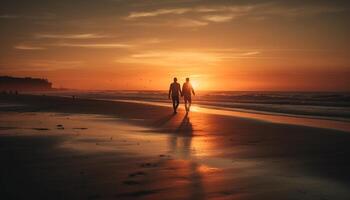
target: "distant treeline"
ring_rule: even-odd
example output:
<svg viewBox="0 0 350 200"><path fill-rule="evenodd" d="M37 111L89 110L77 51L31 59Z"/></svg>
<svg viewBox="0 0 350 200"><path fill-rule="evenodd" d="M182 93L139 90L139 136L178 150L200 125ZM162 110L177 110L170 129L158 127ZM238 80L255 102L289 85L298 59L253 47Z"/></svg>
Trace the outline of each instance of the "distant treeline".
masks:
<svg viewBox="0 0 350 200"><path fill-rule="evenodd" d="M52 89L52 83L50 82L46 79L34 78L28 77L22 78L6 76L0 76L0 91L21 91L50 90Z"/></svg>

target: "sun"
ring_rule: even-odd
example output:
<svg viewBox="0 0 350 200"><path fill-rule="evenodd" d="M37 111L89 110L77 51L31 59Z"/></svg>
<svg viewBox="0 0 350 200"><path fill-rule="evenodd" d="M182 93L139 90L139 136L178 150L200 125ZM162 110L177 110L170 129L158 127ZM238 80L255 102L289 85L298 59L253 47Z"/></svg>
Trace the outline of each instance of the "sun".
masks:
<svg viewBox="0 0 350 200"><path fill-rule="evenodd" d="M192 80L190 81L192 86L194 89L198 88L199 85L197 80Z"/></svg>

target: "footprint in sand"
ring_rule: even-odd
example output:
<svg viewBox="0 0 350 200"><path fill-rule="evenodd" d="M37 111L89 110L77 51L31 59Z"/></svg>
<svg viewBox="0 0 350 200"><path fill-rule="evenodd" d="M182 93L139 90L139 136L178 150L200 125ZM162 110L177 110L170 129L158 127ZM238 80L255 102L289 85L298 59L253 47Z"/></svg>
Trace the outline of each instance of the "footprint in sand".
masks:
<svg viewBox="0 0 350 200"><path fill-rule="evenodd" d="M136 178L140 176L145 176L146 174L145 172L141 171L136 171L138 172L130 173L128 177L130 179L128 180L123 181L123 184L130 185L138 185L142 183L139 181L133 180L129 180L135 178Z"/></svg>
<svg viewBox="0 0 350 200"><path fill-rule="evenodd" d="M171 159L171 155L160 154L159 156L160 158L164 158Z"/></svg>
<svg viewBox="0 0 350 200"><path fill-rule="evenodd" d="M158 164L154 163L142 163L140 166L140 167L145 168L149 168L158 167Z"/></svg>
<svg viewBox="0 0 350 200"><path fill-rule="evenodd" d="M32 128L33 130L44 131L50 130L51 129L45 128Z"/></svg>
<svg viewBox="0 0 350 200"><path fill-rule="evenodd" d="M56 124L56 128L60 130L64 130L64 126L62 124L58 124L57 126Z"/></svg>
<svg viewBox="0 0 350 200"><path fill-rule="evenodd" d="M129 174L129 177L144 176L147 174L145 172L139 171L134 173Z"/></svg>

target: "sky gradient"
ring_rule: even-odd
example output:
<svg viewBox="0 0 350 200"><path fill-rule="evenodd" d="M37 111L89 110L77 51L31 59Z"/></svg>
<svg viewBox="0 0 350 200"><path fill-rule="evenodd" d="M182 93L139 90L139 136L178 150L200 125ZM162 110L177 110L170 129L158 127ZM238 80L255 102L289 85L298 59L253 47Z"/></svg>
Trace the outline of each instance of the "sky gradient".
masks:
<svg viewBox="0 0 350 200"><path fill-rule="evenodd" d="M267 90L290 91L350 91L350 11L350 3L346 1L301 1L297 0L267 1L250 0L240 1L156 0L137 0L133 1L113 0L69 0L51 1L35 0L29 1L5 0L0 2L0 23L1 27L0 38L0 75L44 77L52 81L56 87L83 89L136 89L159 90L167 89L173 77L177 76L182 83L186 77L191 77L196 88L200 90Z"/></svg>

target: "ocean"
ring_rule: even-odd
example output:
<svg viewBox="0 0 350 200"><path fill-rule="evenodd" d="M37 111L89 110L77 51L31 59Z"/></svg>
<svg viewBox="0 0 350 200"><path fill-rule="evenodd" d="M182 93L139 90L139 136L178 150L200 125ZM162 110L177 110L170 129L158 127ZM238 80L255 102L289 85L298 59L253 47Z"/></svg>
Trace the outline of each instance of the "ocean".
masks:
<svg viewBox="0 0 350 200"><path fill-rule="evenodd" d="M321 118L344 121L350 121L350 92L264 92L250 91L246 92L236 91L198 91L193 99L193 104L197 106L205 107L214 109L231 110L247 112L272 114L289 115L304 117ZM141 101L165 103L169 103L167 91L88 91L66 90L60 91L46 92L45 95L73 96L80 98L112 100L121 100L125 101L129 100L136 101Z"/></svg>

